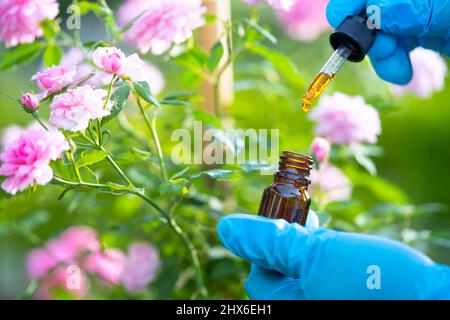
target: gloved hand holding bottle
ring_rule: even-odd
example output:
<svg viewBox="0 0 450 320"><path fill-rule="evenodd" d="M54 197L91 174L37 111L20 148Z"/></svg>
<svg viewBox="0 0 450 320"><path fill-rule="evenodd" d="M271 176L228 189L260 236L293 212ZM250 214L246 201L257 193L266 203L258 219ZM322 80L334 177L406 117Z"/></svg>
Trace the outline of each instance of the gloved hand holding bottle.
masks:
<svg viewBox="0 0 450 320"><path fill-rule="evenodd" d="M223 218L218 227L218 234L225 247L235 254L253 263L245 287L250 299L450 299L450 268L436 263L421 253L399 242L373 236L321 229L309 232L308 229L313 229L317 218L311 211L305 228L296 223L290 224L284 220L277 220L251 215L231 215Z"/></svg>
<svg viewBox="0 0 450 320"><path fill-rule="evenodd" d="M378 75L384 80L398 84L407 84L411 79L413 73L409 53L413 49L418 46L437 51L445 55L450 55L450 0L330 0L327 11L327 18L332 27L337 28L347 17L357 15L366 8L377 10L369 10L368 16L379 13L380 30L369 53L372 64Z"/></svg>

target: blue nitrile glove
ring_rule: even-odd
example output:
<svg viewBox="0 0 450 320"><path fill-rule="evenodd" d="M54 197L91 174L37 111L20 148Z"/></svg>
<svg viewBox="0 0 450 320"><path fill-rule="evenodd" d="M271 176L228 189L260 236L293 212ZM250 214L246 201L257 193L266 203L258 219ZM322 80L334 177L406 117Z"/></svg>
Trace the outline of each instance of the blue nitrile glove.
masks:
<svg viewBox="0 0 450 320"><path fill-rule="evenodd" d="M373 67L379 76L385 80L399 84L407 84L412 77L412 69L409 57L409 51L419 46L434 50L446 55L450 55L450 0L330 0L327 10L327 17L330 24L335 28L347 17L359 14L366 7L373 5L380 7L381 17L381 30L378 34L373 46L369 53Z"/></svg>
<svg viewBox="0 0 450 320"><path fill-rule="evenodd" d="M275 220L253 215L236 214L223 218L218 227L218 234L224 245L235 254L253 263L245 288L251 299L450 299L450 267L437 264L421 253L399 242L373 236L320 229L311 233L297 223L290 224L283 220Z"/></svg>

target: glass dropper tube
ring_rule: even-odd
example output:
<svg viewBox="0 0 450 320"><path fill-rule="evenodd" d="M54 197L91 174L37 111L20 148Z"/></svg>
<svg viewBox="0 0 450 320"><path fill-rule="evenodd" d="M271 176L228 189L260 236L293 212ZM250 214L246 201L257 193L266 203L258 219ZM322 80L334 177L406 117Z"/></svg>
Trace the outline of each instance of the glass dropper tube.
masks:
<svg viewBox="0 0 450 320"><path fill-rule="evenodd" d="M302 98L302 107L304 112L308 112L314 102L321 94L329 84L334 78L336 74L347 60L349 57L352 51L351 47L345 44L343 44L337 48L337 49L330 58L310 85Z"/></svg>

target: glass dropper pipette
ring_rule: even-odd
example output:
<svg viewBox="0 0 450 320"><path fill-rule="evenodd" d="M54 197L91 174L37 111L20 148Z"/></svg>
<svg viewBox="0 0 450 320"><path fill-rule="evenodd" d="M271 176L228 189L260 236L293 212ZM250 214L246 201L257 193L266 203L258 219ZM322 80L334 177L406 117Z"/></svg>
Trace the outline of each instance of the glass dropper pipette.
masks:
<svg viewBox="0 0 450 320"><path fill-rule="evenodd" d="M337 73L348 59L352 51L350 47L344 44L342 44L333 54L310 85L305 93L302 98L302 108L304 112L308 112L311 108L314 101L318 98L328 85L334 78Z"/></svg>
<svg viewBox="0 0 450 320"><path fill-rule="evenodd" d="M302 98L302 107L305 112L309 111L314 102L318 98L333 79L346 61L359 62L363 60L374 42L376 35L376 30L368 26L364 11L360 15L347 18L330 36L330 44L335 50L332 55L316 77L315 77Z"/></svg>

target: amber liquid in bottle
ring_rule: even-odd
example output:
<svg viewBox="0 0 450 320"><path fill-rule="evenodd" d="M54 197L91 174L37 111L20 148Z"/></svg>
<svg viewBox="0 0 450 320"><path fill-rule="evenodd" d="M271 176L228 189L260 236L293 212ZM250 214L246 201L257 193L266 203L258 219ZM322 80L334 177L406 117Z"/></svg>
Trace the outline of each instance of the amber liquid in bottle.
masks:
<svg viewBox="0 0 450 320"><path fill-rule="evenodd" d="M308 88L307 91L302 98L302 108L304 112L308 112L311 108L311 107L314 102L322 93L328 85L334 78L334 76L331 76L325 73L321 72L316 77Z"/></svg>
<svg viewBox="0 0 450 320"><path fill-rule="evenodd" d="M263 195L258 214L269 218L278 219L282 218L290 222L296 222L302 225L305 225L311 201L307 190L310 183L309 175L313 165L313 161L311 157L305 156L294 152L284 151L279 164L279 169L275 175L274 182L265 189Z"/></svg>

